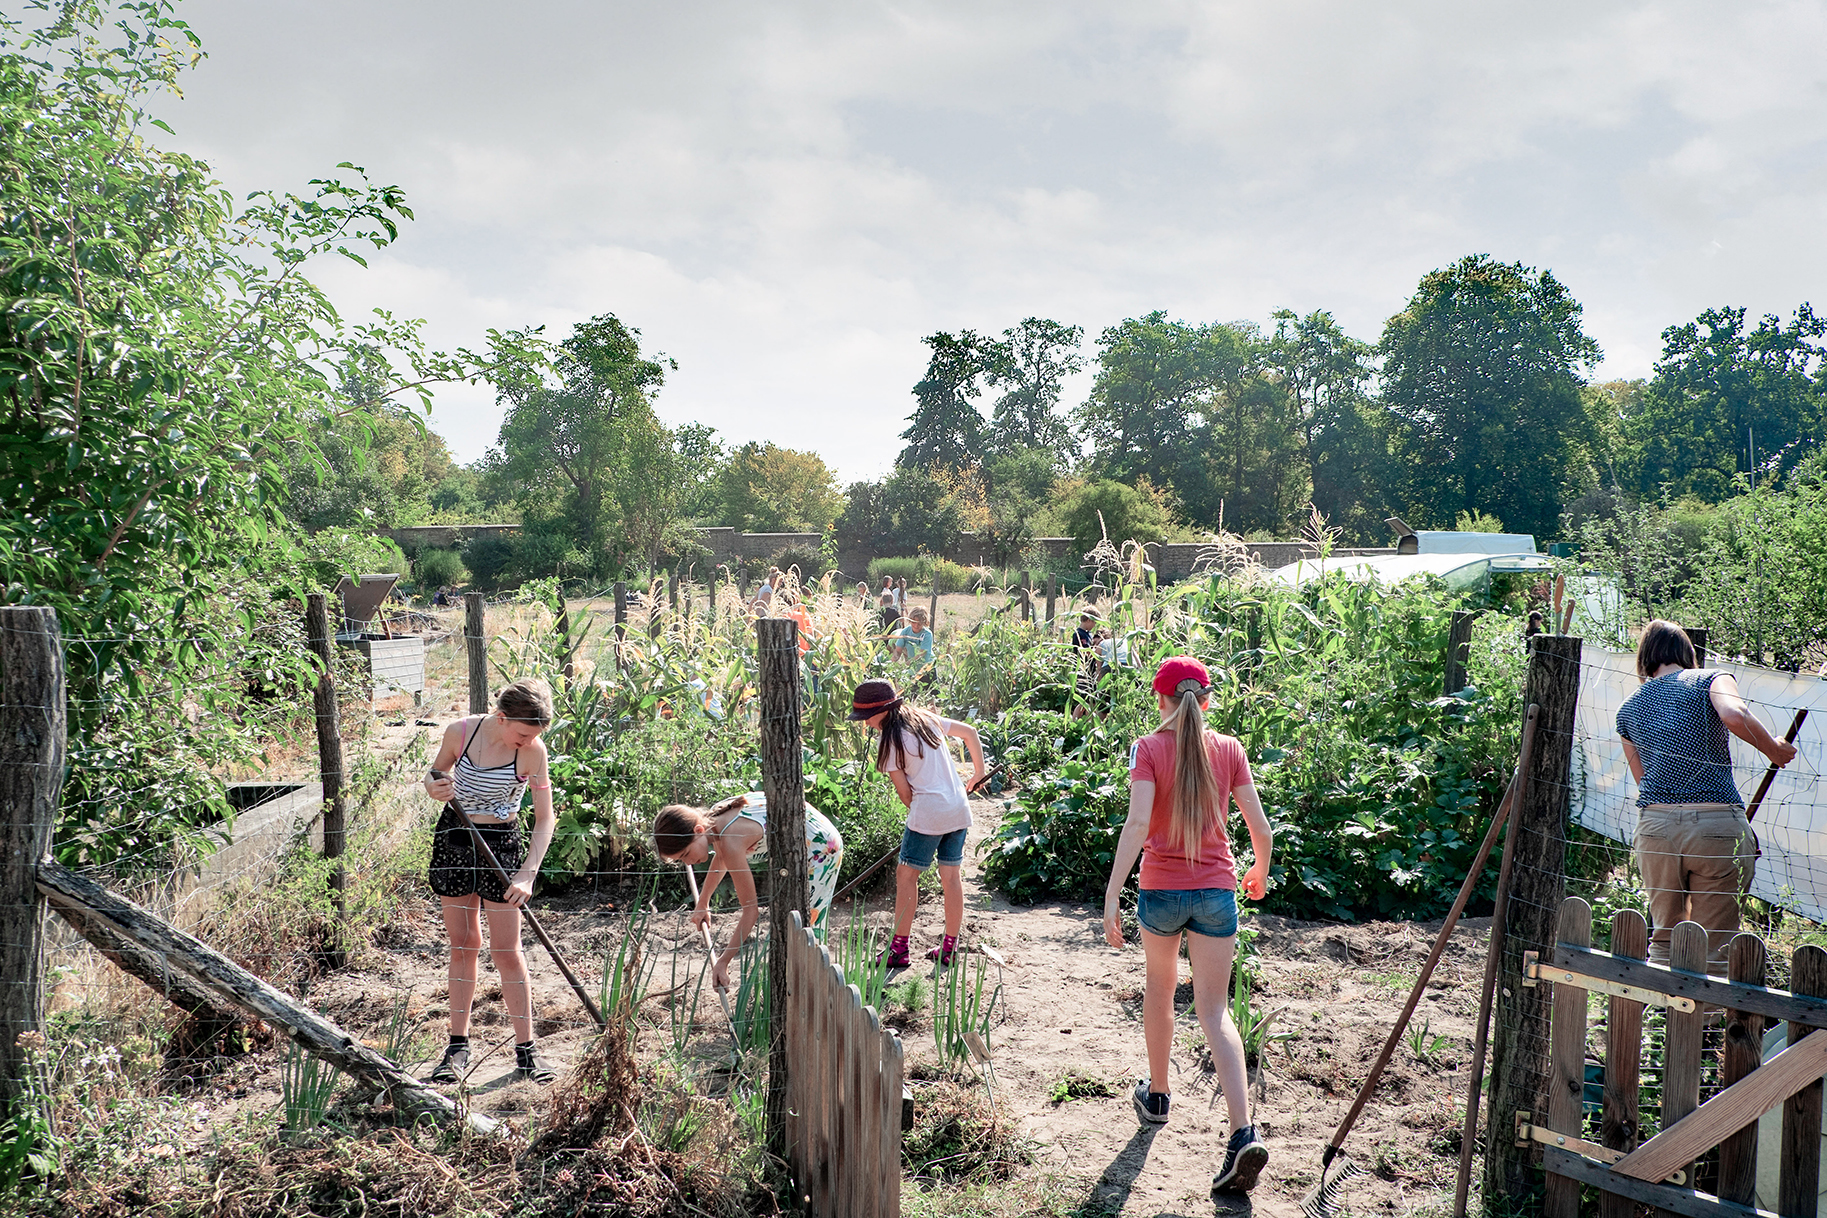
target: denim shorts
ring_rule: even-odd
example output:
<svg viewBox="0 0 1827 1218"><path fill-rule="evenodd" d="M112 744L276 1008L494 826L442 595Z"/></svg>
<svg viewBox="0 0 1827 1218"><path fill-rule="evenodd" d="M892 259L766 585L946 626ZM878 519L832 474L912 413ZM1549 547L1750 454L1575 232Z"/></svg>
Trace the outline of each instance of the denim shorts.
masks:
<svg viewBox="0 0 1827 1218"><path fill-rule="evenodd" d="M967 829L961 828L942 835L927 834L905 829L898 862L923 871L933 864L936 855L940 866L960 866L962 861Z"/></svg>
<svg viewBox="0 0 1827 1218"><path fill-rule="evenodd" d="M1238 929L1238 915L1235 890L1213 888L1194 890L1139 890L1136 916L1141 926L1155 935L1176 936L1183 930L1211 937L1226 938L1234 936Z"/></svg>

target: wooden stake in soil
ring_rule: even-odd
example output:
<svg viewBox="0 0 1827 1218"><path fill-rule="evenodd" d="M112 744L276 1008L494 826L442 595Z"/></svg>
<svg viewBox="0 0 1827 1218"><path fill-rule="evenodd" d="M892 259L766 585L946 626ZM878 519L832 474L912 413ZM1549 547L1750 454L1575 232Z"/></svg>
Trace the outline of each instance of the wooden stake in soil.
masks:
<svg viewBox="0 0 1827 1218"><path fill-rule="evenodd" d="M484 596L480 593L467 593L464 598L465 606L465 636L468 662L469 714L476 715L488 713L489 705Z"/></svg>
<svg viewBox="0 0 1827 1218"><path fill-rule="evenodd" d="M760 695L760 749L764 792L768 805L766 842L771 873L769 888L769 965L770 1011L787 1011L787 952L793 911L807 918L808 890L800 713L800 685L796 622L789 618L762 618L756 622ZM765 1112L771 1152L785 1159L789 1074L784 1019L771 1020L769 1078Z"/></svg>
<svg viewBox="0 0 1827 1218"><path fill-rule="evenodd" d="M306 632L308 643L322 668L313 695L323 801L323 859L341 859L346 841L346 800L343 789L345 771L340 728L340 710L334 678L326 594L312 592L307 599ZM330 882L337 913L338 944L328 954L333 967L341 968L347 961L339 938L346 924L346 874L340 863L331 871Z"/></svg>
<svg viewBox="0 0 1827 1218"><path fill-rule="evenodd" d="M1497 967L1487 1129L1499 1135L1513 1125L1515 1111L1541 1111L1540 1097L1549 1076L1548 986L1525 987L1515 982L1523 973L1522 953L1530 950L1550 959L1565 881L1563 873L1570 794L1570 775L1580 671L1581 639L1545 633L1534 638L1524 702L1540 706L1537 740L1518 817L1505 857L1511 870L1501 956ZM1512 1138L1489 1135L1483 1196L1518 1199L1539 1194L1540 1179L1528 1148L1516 1147Z"/></svg>
<svg viewBox="0 0 1827 1218"><path fill-rule="evenodd" d="M8 813L0 823L0 1111L32 1094L26 1052L17 1039L22 1032L40 1032L45 998L42 973L44 905L36 888L36 864L49 852L64 771L66 744L66 696L62 644L55 611L41 607L0 607L0 805Z"/></svg>
<svg viewBox="0 0 1827 1218"><path fill-rule="evenodd" d="M574 654L568 605L562 593L560 593L555 619L555 630L559 642L562 676L568 686L574 678Z"/></svg>
<svg viewBox="0 0 1827 1218"><path fill-rule="evenodd" d="M623 648L627 632L627 595L625 582L617 581L614 585L614 650L618 670L623 664Z"/></svg>
<svg viewBox="0 0 1827 1218"><path fill-rule="evenodd" d="M1443 683L1443 694L1452 695L1465 688L1467 681L1467 666L1476 614L1465 611L1453 611L1445 657L1445 673Z"/></svg>
<svg viewBox="0 0 1827 1218"><path fill-rule="evenodd" d="M1047 626L1050 630L1055 626L1058 585L1057 574L1049 572L1047 576L1045 613Z"/></svg>

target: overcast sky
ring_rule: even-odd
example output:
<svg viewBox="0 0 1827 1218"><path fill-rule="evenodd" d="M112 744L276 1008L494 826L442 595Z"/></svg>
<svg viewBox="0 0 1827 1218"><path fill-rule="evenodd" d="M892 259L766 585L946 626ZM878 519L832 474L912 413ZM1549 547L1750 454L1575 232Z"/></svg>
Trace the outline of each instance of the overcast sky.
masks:
<svg viewBox="0 0 1827 1218"><path fill-rule="evenodd" d="M1580 300L1610 376L1643 376L1659 352L1659 331L1714 304L1788 315L1827 271L1827 8L1818 3L1359 2L820 4L785 0L637 5L586 0L185 0L178 12L200 32L209 58L158 111L231 188L296 187L347 159L404 188L419 219L368 271L324 264L318 277L347 313L378 305L427 320L434 344L478 344L485 329L543 323L556 338L585 316L612 311L680 365L657 401L668 422L706 421L728 436L818 450L848 478L889 468L934 329L999 330L1033 314L1085 326L1088 350L1103 326L1157 308L1189 321L1265 320L1275 308L1331 309L1351 334L1373 341L1425 272L1472 252L1551 268ZM443 391L431 421L466 461L493 442L500 416L486 387Z"/></svg>

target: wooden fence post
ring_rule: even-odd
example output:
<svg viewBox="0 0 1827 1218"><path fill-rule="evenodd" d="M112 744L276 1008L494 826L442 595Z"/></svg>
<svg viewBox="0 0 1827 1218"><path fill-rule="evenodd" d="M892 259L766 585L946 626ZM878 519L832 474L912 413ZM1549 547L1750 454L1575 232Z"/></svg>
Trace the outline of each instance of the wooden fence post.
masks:
<svg viewBox="0 0 1827 1218"><path fill-rule="evenodd" d="M1817 1206L1823 1108L1823 1084L1817 1081L1792 1095L1784 1104L1781 1131L1778 1213L1787 1216L1813 1215ZM1827 996L1827 951L1813 944L1797 948L1792 957L1790 992L1815 998ZM1793 1020L1787 1024L1787 1043L1793 1046L1814 1029Z"/></svg>
<svg viewBox="0 0 1827 1218"><path fill-rule="evenodd" d="M667 576L668 598L668 606L670 611L675 614L679 612L679 589L677 571L669 571Z"/></svg>
<svg viewBox="0 0 1827 1218"><path fill-rule="evenodd" d="M1055 624L1058 582L1056 573L1049 572L1047 576L1046 591L1045 619L1048 629L1052 630Z"/></svg>
<svg viewBox="0 0 1827 1218"><path fill-rule="evenodd" d="M1033 609L1031 595L1032 578L1030 572L1023 571L1021 576L1020 587L1022 618L1024 622L1033 620Z"/></svg>
<svg viewBox="0 0 1827 1218"><path fill-rule="evenodd" d="M489 709L489 696L487 672L487 643L485 631L485 603L482 593L466 593L465 598L465 629L469 674L469 713L473 715L486 714Z"/></svg>
<svg viewBox="0 0 1827 1218"><path fill-rule="evenodd" d="M937 615L939 595L936 588L936 578L935 587L930 596L929 611L929 623L928 628L936 634L938 622Z"/></svg>
<svg viewBox="0 0 1827 1218"><path fill-rule="evenodd" d="M1505 851L1512 856L1511 888L1505 910L1504 941L1496 977L1483 1196L1516 1200L1541 1195L1541 1180L1532 1163L1532 1148L1517 1147L1505 1133L1514 1129L1516 1111L1544 1112L1550 1067L1548 1048L1550 986L1523 987L1523 952L1532 951L1551 959L1564 884L1563 873L1582 642L1578 637L1547 634L1535 636L1523 703L1539 705L1536 743L1531 753L1526 792Z"/></svg>
<svg viewBox="0 0 1827 1218"><path fill-rule="evenodd" d="M340 708L333 667L333 646L328 617L328 596L322 593L310 593L307 598L306 633L309 646L322 668L313 692L313 699L322 791L323 859L340 859L345 851L347 806L344 785L345 769L340 728ZM339 936L346 919L346 873L340 862L332 869L329 881L336 907ZM346 959L340 945L329 953L334 967L342 967Z"/></svg>
<svg viewBox="0 0 1827 1218"><path fill-rule="evenodd" d="M1467 668L1476 614L1466 611L1452 611L1445 657L1445 673L1443 683L1443 694L1452 695L1465 688L1467 681Z"/></svg>
<svg viewBox="0 0 1827 1218"><path fill-rule="evenodd" d="M45 905L36 887L37 864L49 851L64 772L66 733L65 675L59 626L54 610L41 607L0 607L0 805L8 813L0 823L0 1025L0 1108L32 1095L27 1057L17 1038L21 1033L41 1031L45 997L42 966Z"/></svg>
<svg viewBox="0 0 1827 1218"><path fill-rule="evenodd" d="M805 831L805 801L801 746L799 653L796 622L789 618L761 618L756 623L760 696L760 754L764 791L768 806L766 840L769 868L769 1009L778 1015L771 1020L769 1082L764 1104L771 1153L785 1159L789 1076L786 1047L787 971L792 912L808 917L808 876Z"/></svg>

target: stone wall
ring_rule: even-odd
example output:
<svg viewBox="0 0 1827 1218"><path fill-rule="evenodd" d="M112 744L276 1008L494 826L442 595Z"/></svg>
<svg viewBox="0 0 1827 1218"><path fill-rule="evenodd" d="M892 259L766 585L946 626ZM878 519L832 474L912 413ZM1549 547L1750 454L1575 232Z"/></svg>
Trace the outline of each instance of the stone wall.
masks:
<svg viewBox="0 0 1827 1218"><path fill-rule="evenodd" d="M479 536L504 534L517 532L520 526L513 524L482 524L478 525L441 525L417 526L385 530L380 530L380 535L389 538L406 549L427 548L447 549L460 546Z"/></svg>

